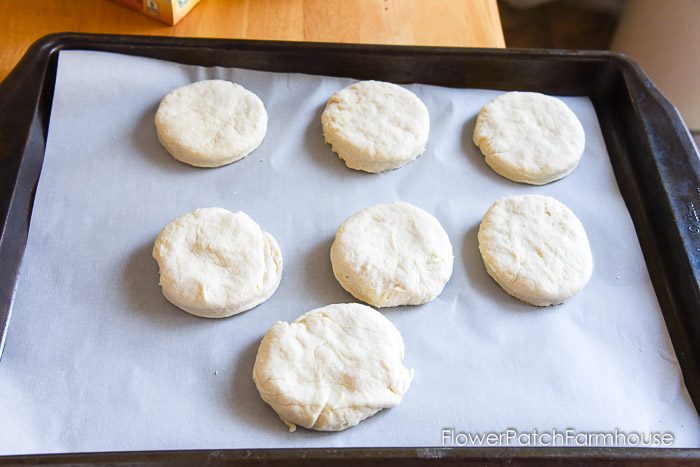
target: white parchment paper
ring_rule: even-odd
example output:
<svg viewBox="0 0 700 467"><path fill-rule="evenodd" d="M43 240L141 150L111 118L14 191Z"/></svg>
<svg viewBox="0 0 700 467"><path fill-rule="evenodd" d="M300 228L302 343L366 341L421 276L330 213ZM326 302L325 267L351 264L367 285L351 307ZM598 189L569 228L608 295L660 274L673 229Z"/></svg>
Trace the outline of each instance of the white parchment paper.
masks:
<svg viewBox="0 0 700 467"><path fill-rule="evenodd" d="M323 141L319 117L328 96L354 80L189 66L148 59L84 51L61 52L47 148L0 373L0 454L151 449L377 446L441 446L443 427L468 432L553 430L672 432L676 447L700 446L700 421L686 391L627 210L617 188L593 107L586 97L563 98L583 123L587 135L586 150L579 168L563 180L539 188L510 182L490 171L470 139L478 109L500 92L409 85L430 110L432 128L427 150L418 160L396 171L375 175L348 170ZM251 375L258 343L273 321L290 321L311 308L353 300L333 278L328 253L337 225L354 212L369 205L396 200L408 201L434 214L449 233L455 251L454 274L441 296L429 305L382 310L401 331L406 345L406 365L415 369L415 379L402 404L341 433L321 433L303 430L291 433L257 394ZM195 318L168 303L161 294L151 247L160 229L172 219L195 208L212 206L245 211L278 240L286 263L281 286L271 299L253 310L225 320ZM549 308L534 308L509 297L486 273L477 248L477 226L490 204L499 197L527 193L551 194L574 210L587 230L596 267L589 286L567 304ZM153 119L160 98L174 88L200 79L228 78L259 94L269 112L269 131L260 148L242 161L218 169L198 169L174 161L157 142Z"/></svg>

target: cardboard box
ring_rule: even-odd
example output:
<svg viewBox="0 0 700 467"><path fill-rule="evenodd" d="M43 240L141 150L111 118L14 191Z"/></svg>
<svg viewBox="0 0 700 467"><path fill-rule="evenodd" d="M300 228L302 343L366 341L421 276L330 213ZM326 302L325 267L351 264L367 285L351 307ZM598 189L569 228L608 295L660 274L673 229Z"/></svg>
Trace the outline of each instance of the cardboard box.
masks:
<svg viewBox="0 0 700 467"><path fill-rule="evenodd" d="M201 0L111 0L121 5L133 9L170 25L175 25Z"/></svg>

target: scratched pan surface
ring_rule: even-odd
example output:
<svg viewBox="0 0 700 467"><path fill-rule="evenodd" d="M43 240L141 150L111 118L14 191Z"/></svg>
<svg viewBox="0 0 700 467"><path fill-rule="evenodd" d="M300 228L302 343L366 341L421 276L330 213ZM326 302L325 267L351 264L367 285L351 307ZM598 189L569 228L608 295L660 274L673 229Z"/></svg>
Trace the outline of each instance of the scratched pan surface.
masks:
<svg viewBox="0 0 700 467"><path fill-rule="evenodd" d="M420 82L443 86L530 91L552 94L585 95L593 101L618 184L634 223L659 303L695 408L700 407L700 164L694 142L676 111L635 64L620 56L604 52L581 52L407 47L296 43L63 34L43 38L34 45L0 87L0 353L10 327L9 320L18 271L26 242L34 192L42 166L59 50L94 50L143 56L196 65L247 68L266 71L292 72L384 80L399 83ZM517 461L539 465L611 463L691 462L700 458L700 449L674 449L596 448L574 449L548 448L437 448L429 449L353 449L185 451L83 454L36 456L0 457L0 465L19 463L73 464L78 463L142 464L261 463L288 466L302 461L311 465L367 463L371 464L414 465L429 463L443 465Z"/></svg>

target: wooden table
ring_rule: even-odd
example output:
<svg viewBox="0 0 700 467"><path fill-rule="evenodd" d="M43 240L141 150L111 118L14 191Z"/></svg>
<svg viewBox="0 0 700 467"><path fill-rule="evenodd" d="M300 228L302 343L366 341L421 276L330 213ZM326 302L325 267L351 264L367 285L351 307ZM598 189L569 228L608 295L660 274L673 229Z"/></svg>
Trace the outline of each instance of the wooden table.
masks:
<svg viewBox="0 0 700 467"><path fill-rule="evenodd" d="M505 47L496 0L203 0L178 25L171 27L106 0L0 0L0 80L4 78L33 42L44 35L55 32L77 32L258 39L331 42L458 46L463 47Z"/></svg>

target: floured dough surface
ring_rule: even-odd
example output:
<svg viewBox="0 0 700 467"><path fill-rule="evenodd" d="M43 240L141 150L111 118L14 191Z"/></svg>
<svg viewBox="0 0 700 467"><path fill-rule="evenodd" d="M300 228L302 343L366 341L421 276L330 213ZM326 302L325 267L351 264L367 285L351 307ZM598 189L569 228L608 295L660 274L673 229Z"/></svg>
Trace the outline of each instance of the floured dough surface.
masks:
<svg viewBox="0 0 700 467"><path fill-rule="evenodd" d="M258 96L237 84L222 80L205 80L175 89L163 98L156 113L155 120L159 141L175 159L197 167L218 167L241 159L257 148L261 143L266 133L268 118L264 105Z"/></svg>
<svg viewBox="0 0 700 467"><path fill-rule="evenodd" d="M325 140L345 163L349 168L375 173L396 169L416 159L425 149L428 139L430 122L427 108L417 96L403 87L390 83L375 81L362 81L349 86L335 93L328 101L322 115L322 124Z"/></svg>
<svg viewBox="0 0 700 467"><path fill-rule="evenodd" d="M478 234L479 248L488 274L509 294L527 303L538 306L547 306L562 303L583 289L592 275L593 263L591 251L584 227L572 211L562 203L551 197L538 195L527 195L503 198L495 202L489 209L482 220Z"/></svg>
<svg viewBox="0 0 700 467"><path fill-rule="evenodd" d="M404 344L399 332L391 322L380 313L365 305L352 303L330 305L307 312L291 323L278 321L268 331L260 344L254 365L253 378L262 399L272 407L293 432L297 425L316 430L337 431L352 427L381 410L399 405L411 382L414 372L403 366Z"/></svg>
<svg viewBox="0 0 700 467"><path fill-rule="evenodd" d="M163 293L168 300L185 311L198 316L214 318L227 317L250 309L267 300L276 290L281 280L282 268L282 256L278 245L271 235L262 231L256 222L243 212L234 213L221 208L203 208L183 215L166 225L156 239L152 253L160 268L160 283Z"/></svg>
<svg viewBox="0 0 700 467"><path fill-rule="evenodd" d="M356 298L377 307L387 307L403 305L417 305L429 302L439 295L451 276L453 265L453 249L447 234L438 221L427 212L408 203L397 202L375 205L364 209L351 216L338 228L331 249L331 259L334 275L343 287Z"/></svg>
<svg viewBox="0 0 700 467"><path fill-rule="evenodd" d="M483 107L478 115L472 141L478 146L485 157L485 161L495 172L513 181L539 185L546 184L564 177L573 171L578 165L585 148L585 135L582 125L574 113L560 99L542 94L529 92L510 92L498 96Z"/></svg>

